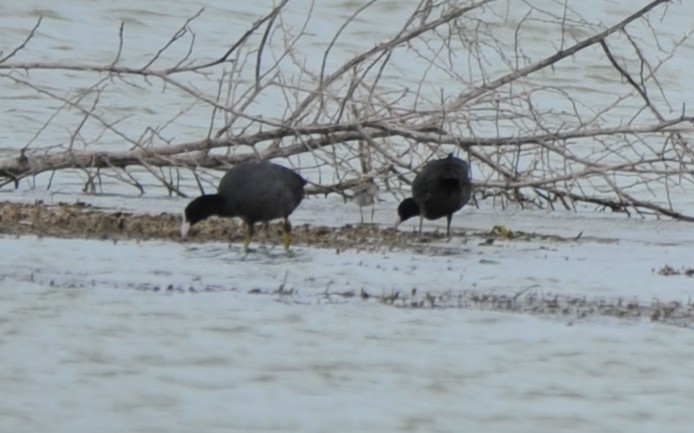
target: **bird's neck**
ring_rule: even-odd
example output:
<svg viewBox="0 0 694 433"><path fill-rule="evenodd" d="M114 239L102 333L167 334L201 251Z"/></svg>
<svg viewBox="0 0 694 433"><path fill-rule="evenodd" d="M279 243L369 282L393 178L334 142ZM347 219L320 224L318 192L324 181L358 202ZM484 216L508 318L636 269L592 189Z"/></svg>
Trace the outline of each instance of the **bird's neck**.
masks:
<svg viewBox="0 0 694 433"><path fill-rule="evenodd" d="M190 205L190 219L192 224L205 219L211 216L234 216L234 211L220 194L211 194L197 197Z"/></svg>

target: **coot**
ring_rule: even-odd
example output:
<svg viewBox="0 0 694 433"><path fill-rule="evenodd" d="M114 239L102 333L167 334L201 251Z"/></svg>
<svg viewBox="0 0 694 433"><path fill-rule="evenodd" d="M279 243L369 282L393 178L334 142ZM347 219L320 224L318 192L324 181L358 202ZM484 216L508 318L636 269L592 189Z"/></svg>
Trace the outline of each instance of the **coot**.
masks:
<svg viewBox="0 0 694 433"><path fill-rule="evenodd" d="M304 198L304 187L306 180L292 170L270 162L265 161L242 163L232 168L222 177L216 194L203 195L190 202L184 211L180 235L185 238L191 225L214 215L225 217L240 217L247 226L244 242L246 252L255 232L255 222L265 222L280 218L284 219L283 245L287 251L291 242L291 225L288 218Z"/></svg>
<svg viewBox="0 0 694 433"><path fill-rule="evenodd" d="M468 164L464 161L449 154L448 157L429 162L416 177L412 185L412 197L403 200L398 207L398 220L395 227L402 222L414 216L420 215L419 233L421 234L423 218L434 220L445 216L447 220L447 237L450 237L450 226L453 213L461 209L470 199L472 188Z"/></svg>

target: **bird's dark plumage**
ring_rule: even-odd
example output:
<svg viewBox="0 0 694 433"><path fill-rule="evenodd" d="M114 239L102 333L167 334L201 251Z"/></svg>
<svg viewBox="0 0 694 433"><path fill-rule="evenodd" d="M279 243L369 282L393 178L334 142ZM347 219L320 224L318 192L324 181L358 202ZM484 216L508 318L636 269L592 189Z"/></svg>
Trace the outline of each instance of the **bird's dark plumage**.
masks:
<svg viewBox="0 0 694 433"><path fill-rule="evenodd" d="M288 217L298 207L304 196L305 179L290 169L268 162L251 162L239 164L228 171L221 180L216 194L203 195L190 202L184 211L181 235L185 237L190 226L213 215L225 217L239 217L245 222L247 229L244 244L246 251L255 233L254 226L256 222L265 222L280 218L284 219L284 248L288 249L291 239L291 227Z"/></svg>
<svg viewBox="0 0 694 433"><path fill-rule="evenodd" d="M446 216L447 220L447 237L449 237L452 214L459 210L470 200L472 188L468 164L464 161L451 155L447 157L429 162L416 177L412 185L412 197L403 200L398 207L398 214L399 218L396 226L402 222L414 216L420 215L420 235L422 224L421 218L433 220Z"/></svg>

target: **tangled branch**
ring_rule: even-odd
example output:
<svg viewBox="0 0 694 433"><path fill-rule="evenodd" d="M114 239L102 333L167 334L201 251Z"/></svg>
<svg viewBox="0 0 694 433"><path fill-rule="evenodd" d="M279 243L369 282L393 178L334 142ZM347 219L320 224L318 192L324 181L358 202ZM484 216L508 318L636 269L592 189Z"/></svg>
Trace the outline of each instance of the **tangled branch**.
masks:
<svg viewBox="0 0 694 433"><path fill-rule="evenodd" d="M679 40L657 40L658 51L636 35L650 27L649 14L671 4L671 0L654 0L608 27L587 21L567 5L557 3L555 9L540 10L530 2L514 3L515 11L503 0L421 1L393 35L348 57L338 49L358 17L366 17L380 0L372 0L353 12L324 44L320 55L305 44L311 10L299 28L284 21L289 1L284 0L228 43L219 45L217 55L208 60L197 55L195 24L206 17L203 9L185 20L178 30L139 67L122 63L127 28L121 23L112 62L105 63L21 60L22 54L39 36L40 18L21 43L0 54L0 80L33 93L57 106L29 141L15 147L18 154L0 160L0 187L49 174L48 188L57 172L70 171L83 174L84 190L98 192L101 176L112 176L142 193L153 178L170 193L185 196L203 178L213 184L218 170L248 160L285 158L313 181L309 192L346 194L346 190L367 181L378 181L393 195L402 196L415 171L427 160L453 151L465 154L472 164L478 203L574 209L582 205L631 214L652 214L693 221L678 205L676 198L694 182L694 156L686 138L694 131L694 118L683 109L675 113L658 78L660 70L692 36L693 28ZM53 88L45 81L46 74L79 74L82 90ZM155 112L147 125L138 124L136 114L112 109L115 94L130 101L134 113ZM528 42L538 27L559 44L550 52L532 48ZM180 131L181 120L201 118L206 113L207 127ZM591 88L587 76L602 73L607 91ZM60 121L71 125L62 139L54 135Z"/></svg>

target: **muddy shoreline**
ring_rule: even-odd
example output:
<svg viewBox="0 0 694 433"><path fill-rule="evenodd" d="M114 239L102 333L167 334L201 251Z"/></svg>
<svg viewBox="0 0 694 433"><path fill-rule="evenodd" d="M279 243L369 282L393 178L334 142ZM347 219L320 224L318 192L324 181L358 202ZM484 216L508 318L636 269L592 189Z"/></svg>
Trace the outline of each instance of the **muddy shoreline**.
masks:
<svg viewBox="0 0 694 433"><path fill-rule="evenodd" d="M0 235L31 235L64 238L114 240L159 240L182 242L180 235L181 215L168 213L150 214L108 210L80 202L72 204L62 203L51 205L38 201L31 204L7 202L0 203ZM423 250L431 249L430 253L436 253L437 247L446 241L444 231L427 231L420 237L414 232L381 227L370 224L348 224L340 227L314 226L307 224L294 224L292 245L342 249L351 248L372 250L393 248ZM185 242L227 241L233 243L243 243L244 228L240 220L227 218L210 218L193 226ZM452 238L463 243L474 242L484 245L491 245L497 240L543 240L561 242L574 241L578 238L563 238L559 236L509 231L505 228L491 227L487 232L452 231ZM264 244L275 246L280 244L282 227L280 222L272 222L266 228L258 223L256 238L251 245Z"/></svg>
<svg viewBox="0 0 694 433"><path fill-rule="evenodd" d="M425 293L394 292L386 294L363 292L327 292L321 295L331 301L374 301L400 308L423 308L430 309L451 308L488 310L556 317L569 323L591 317L609 317L626 320L646 319L683 327L692 327L694 323L694 304L653 300L646 302L635 299L603 299L580 296L558 296L534 290L513 295L475 292L466 290ZM32 204L5 202L0 203L0 235L9 236L29 235L62 238L109 240L115 242L122 240L159 240L180 242L180 215L164 213L154 215L101 209L84 203L48 205L38 201ZM503 227L492 227L486 232L452 231L453 242L446 242L445 233L438 231L424 233L422 237L413 232L384 228L369 224L332 227L303 224L294 226L292 245L325 248L336 250L355 249L366 251L409 250L418 254L449 256L453 254L463 254L474 246L492 246L498 241L536 241L548 245L584 241L580 234L573 238L511 231ZM195 225L185 242L214 242L225 241L242 244L244 228L239 219L213 218ZM267 229L259 225L252 247L260 245L280 248L282 223L271 223ZM192 287L187 289L143 286L135 290L170 292L196 292L216 291L220 288ZM291 301L293 294L273 287L251 292ZM664 276L688 274L665 265L657 272ZM591 239L590 242L612 242L604 239Z"/></svg>

